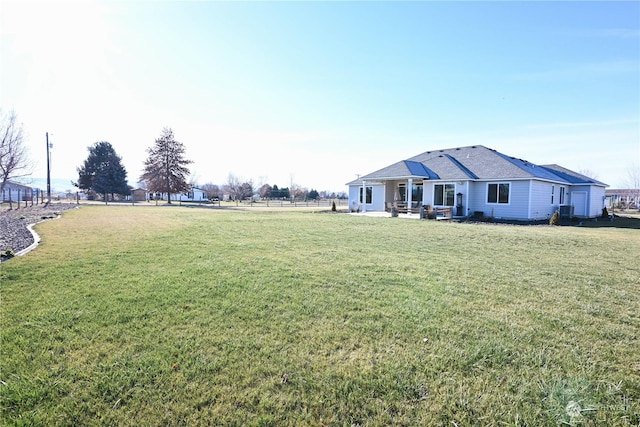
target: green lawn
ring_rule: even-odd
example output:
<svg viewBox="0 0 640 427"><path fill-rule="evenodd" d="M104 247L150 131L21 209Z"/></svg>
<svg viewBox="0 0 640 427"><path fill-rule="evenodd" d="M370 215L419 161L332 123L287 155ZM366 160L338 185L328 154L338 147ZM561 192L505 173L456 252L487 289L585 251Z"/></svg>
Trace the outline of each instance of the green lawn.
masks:
<svg viewBox="0 0 640 427"><path fill-rule="evenodd" d="M121 207L87 206L36 226L43 242L35 251L1 264L0 423L7 425L313 425L535 426L539 425L640 426L640 230L619 228L509 226L453 223L282 210L233 211L177 207Z"/></svg>

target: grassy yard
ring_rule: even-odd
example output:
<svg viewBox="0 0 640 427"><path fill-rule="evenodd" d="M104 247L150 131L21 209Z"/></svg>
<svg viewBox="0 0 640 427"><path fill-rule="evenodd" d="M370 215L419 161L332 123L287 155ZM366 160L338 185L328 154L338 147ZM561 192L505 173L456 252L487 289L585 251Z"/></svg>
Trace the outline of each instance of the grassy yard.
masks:
<svg viewBox="0 0 640 427"><path fill-rule="evenodd" d="M640 426L640 230L620 228L509 226L453 223L278 210L231 211L176 207L121 207L87 206L36 226L43 240L37 251L1 264L0 424L11 425L217 425L279 426L320 425L532 426L536 425Z"/></svg>

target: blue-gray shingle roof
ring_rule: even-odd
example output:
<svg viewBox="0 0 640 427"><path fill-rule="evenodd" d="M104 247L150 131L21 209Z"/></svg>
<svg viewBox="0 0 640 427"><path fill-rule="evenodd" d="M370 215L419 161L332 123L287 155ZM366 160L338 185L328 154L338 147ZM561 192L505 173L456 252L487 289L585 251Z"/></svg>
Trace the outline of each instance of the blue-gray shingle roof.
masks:
<svg viewBox="0 0 640 427"><path fill-rule="evenodd" d="M422 153L403 161L397 162L375 172L366 175L348 185L360 183L364 180L382 180L414 178L448 181L471 180L500 180L523 179L538 179L569 184L590 184L606 186L606 184L556 165L539 166L527 161L506 155L481 145L429 151Z"/></svg>

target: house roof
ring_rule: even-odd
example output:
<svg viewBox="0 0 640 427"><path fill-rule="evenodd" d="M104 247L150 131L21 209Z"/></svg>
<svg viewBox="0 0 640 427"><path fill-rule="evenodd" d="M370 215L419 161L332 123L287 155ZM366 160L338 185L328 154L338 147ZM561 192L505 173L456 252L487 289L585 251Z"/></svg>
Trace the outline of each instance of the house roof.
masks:
<svg viewBox="0 0 640 427"><path fill-rule="evenodd" d="M24 190L32 190L32 187L29 186L15 181L9 180L8 179L5 183L5 189L11 189L15 190L19 189Z"/></svg>
<svg viewBox="0 0 640 427"><path fill-rule="evenodd" d="M542 165L541 167L551 171L552 173L561 177L566 180L572 184L598 184L604 186L608 185L603 183L592 178L586 176L582 174L572 171L561 166L554 164L549 165Z"/></svg>
<svg viewBox="0 0 640 427"><path fill-rule="evenodd" d="M403 161L398 162L379 170L363 176L347 185L356 185L366 181L413 178L445 181L478 180L538 179L569 184L589 184L607 186L605 184L557 165L550 165L540 166L524 160L506 155L481 145L475 145L439 150L427 151Z"/></svg>
<svg viewBox="0 0 640 427"><path fill-rule="evenodd" d="M636 197L640 195L640 189L635 189L630 188L626 189L608 189L605 191L605 195L608 196L615 196L613 195L626 197L627 196L632 197Z"/></svg>

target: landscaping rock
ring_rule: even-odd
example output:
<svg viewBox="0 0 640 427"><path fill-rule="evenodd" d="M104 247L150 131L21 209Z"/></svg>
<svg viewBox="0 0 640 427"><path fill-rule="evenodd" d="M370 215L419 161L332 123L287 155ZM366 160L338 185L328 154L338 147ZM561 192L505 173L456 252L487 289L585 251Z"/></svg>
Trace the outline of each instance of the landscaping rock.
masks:
<svg viewBox="0 0 640 427"><path fill-rule="evenodd" d="M33 237L27 226L47 219L56 218L62 211L79 207L74 204L51 204L49 205L38 205L9 209L0 210L0 252L11 250L16 253L30 246L34 241Z"/></svg>

